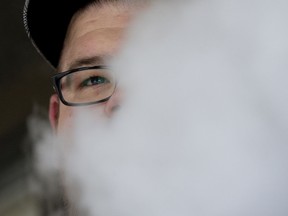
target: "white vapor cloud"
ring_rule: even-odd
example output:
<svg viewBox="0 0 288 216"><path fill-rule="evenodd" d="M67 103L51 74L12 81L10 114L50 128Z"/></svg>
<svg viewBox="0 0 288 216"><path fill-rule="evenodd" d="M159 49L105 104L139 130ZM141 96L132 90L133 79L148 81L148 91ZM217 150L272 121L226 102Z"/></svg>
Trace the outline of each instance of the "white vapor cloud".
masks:
<svg viewBox="0 0 288 216"><path fill-rule="evenodd" d="M84 210L88 215L107 216L163 216L187 215L204 216L230 215L239 216L286 216L288 212L288 174L287 144L288 138L288 96L287 92L288 46L287 40L288 36L288 2L283 0L266 1L254 0L208 0L174 1L157 1L133 23L123 50L113 63L113 71L118 76L119 88L124 88L125 98L120 109L110 120L98 119L92 109L81 108L75 117L75 124L68 143L60 142L58 150L63 157L61 163L68 196L73 204Z"/></svg>

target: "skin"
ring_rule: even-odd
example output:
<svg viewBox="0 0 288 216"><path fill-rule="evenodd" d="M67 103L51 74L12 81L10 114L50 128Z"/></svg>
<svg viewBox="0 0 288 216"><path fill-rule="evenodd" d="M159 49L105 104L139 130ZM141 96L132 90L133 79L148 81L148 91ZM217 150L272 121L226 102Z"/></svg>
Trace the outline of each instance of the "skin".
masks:
<svg viewBox="0 0 288 216"><path fill-rule="evenodd" d="M65 71L73 68L103 64L116 54L120 48L125 34L125 30L133 17L142 7L134 5L124 6L119 3L109 4L107 3L98 7L92 6L74 15L70 23L64 43L64 46L58 69L60 71ZM59 100L57 95L52 95L50 99L49 116L52 127L57 133L71 128L73 124L72 122L75 111L80 107L72 107L62 104ZM103 103L89 106L88 109L92 109L99 118L110 118L120 105L120 95L119 90L117 90L108 101Z"/></svg>

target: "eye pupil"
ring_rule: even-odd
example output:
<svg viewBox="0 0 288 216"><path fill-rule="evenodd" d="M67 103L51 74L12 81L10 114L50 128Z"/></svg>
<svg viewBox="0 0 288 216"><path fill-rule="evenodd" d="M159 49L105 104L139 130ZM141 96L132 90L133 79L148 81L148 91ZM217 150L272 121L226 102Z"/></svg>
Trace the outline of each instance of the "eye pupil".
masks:
<svg viewBox="0 0 288 216"><path fill-rule="evenodd" d="M90 79L88 83L86 84L90 85L88 84L92 85L95 85L109 82L107 81L108 80L103 77L97 76L96 76L94 77L90 77Z"/></svg>
<svg viewBox="0 0 288 216"><path fill-rule="evenodd" d="M92 77L90 78L91 84L96 84L105 83L106 82L105 78L97 76L98 77Z"/></svg>

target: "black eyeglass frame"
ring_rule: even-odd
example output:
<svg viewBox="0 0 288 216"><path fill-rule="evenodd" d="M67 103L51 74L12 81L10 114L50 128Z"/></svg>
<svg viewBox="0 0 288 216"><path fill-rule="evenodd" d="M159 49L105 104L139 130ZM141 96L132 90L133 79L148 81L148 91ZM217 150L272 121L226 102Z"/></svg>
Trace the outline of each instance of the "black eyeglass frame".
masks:
<svg viewBox="0 0 288 216"><path fill-rule="evenodd" d="M98 101L83 103L75 103L67 102L63 97L60 85L60 81L63 77L72 73L88 70L97 69L106 69L109 67L102 65L98 65L96 66L82 67L74 69L69 70L64 72L61 72L56 74L51 77L54 90L55 90L60 100L64 105L71 106L84 106L101 103L108 101L114 93L114 92L116 88L116 83L112 93L111 96L108 97Z"/></svg>

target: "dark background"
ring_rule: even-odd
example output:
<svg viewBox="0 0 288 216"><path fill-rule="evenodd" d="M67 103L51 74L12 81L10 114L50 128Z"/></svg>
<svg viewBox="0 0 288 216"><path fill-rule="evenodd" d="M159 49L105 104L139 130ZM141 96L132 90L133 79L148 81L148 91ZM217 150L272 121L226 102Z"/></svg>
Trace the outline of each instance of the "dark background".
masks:
<svg viewBox="0 0 288 216"><path fill-rule="evenodd" d="M10 209L15 205L19 208L19 203L14 203L14 201L19 194L28 193L23 191L31 172L31 168L29 160L31 152L31 143L27 134L27 119L33 112L35 106L42 107L47 110L49 98L52 92L52 88L50 82L50 77L54 72L52 68L46 63L33 47L26 35L23 25L22 16L22 11L25 0L0 0L0 24L1 28L0 41L0 92L1 97L0 108L0 215L18 215L15 213L9 213ZM53 34L53 28L50 33Z"/></svg>

